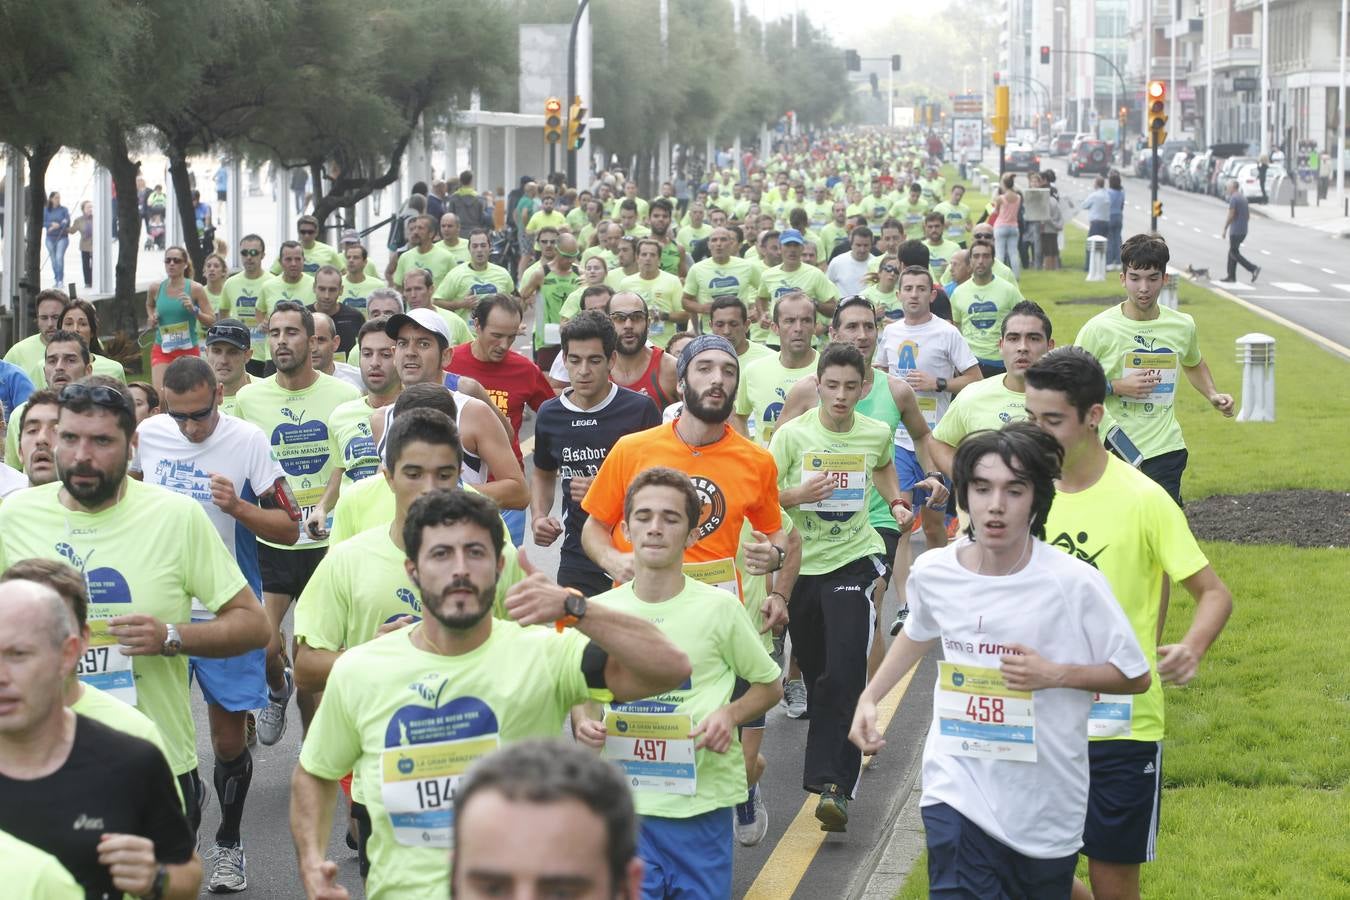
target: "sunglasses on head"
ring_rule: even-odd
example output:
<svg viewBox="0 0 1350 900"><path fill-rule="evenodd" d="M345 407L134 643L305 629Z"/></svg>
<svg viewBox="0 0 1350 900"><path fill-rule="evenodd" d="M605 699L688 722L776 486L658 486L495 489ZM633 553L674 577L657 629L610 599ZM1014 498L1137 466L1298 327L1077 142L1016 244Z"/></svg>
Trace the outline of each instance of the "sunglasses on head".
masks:
<svg viewBox="0 0 1350 900"><path fill-rule="evenodd" d="M248 345L251 340L251 334L248 328L234 325L214 325L208 328L206 342L209 344L217 340L223 340Z"/></svg>
<svg viewBox="0 0 1350 900"><path fill-rule="evenodd" d="M97 406L117 412L125 412L135 418L135 404L118 390L102 385L88 385L77 383L71 383L62 388L59 399L62 404L77 403L87 401Z"/></svg>

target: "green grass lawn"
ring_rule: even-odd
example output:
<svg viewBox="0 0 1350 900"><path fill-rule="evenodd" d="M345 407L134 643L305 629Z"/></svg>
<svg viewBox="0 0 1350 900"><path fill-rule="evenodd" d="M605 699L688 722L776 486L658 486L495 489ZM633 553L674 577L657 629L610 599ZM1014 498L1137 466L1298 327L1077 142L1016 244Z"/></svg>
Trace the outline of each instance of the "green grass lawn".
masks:
<svg viewBox="0 0 1350 900"><path fill-rule="evenodd" d="M1343 635L1350 634L1350 612L1345 585L1350 582L1350 550L1204 543L1203 548L1235 597L1235 614L1190 687L1167 689L1168 740L1158 861L1143 868L1143 895L1150 898L1334 897L1350 895L1350 691ZM1303 338L1200 287L1182 282L1179 308L1196 318L1203 352L1221 389L1240 399L1240 368L1235 362L1234 340L1242 334L1259 330L1277 338L1277 422L1243 424L1219 416L1194 389L1182 386L1177 410L1191 454L1183 489L1188 498L1289 488L1348 489L1350 469L1343 456L1350 413L1350 363ZM1051 316L1059 343L1069 342L1086 320L1123 295L1113 272L1105 283L1085 284L1081 270L1083 230L1069 227L1063 272L1025 272L1021 285L1024 295L1043 304ZM1176 640L1189 623L1194 607L1184 589L1174 586L1165 640ZM898 896L910 899L927 895L926 863L921 858Z"/></svg>

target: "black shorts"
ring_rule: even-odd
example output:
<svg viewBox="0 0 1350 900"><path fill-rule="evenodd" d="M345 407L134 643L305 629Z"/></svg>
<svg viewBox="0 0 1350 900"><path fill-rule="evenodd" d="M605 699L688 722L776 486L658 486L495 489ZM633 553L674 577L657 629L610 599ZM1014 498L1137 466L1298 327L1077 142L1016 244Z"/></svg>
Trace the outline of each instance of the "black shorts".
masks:
<svg viewBox="0 0 1350 900"><path fill-rule="evenodd" d="M749 682L739 677L736 677L733 690L730 698L731 702L737 700L747 692L750 686ZM765 728L767 712L754 719L741 723L739 728Z"/></svg>
<svg viewBox="0 0 1350 900"><path fill-rule="evenodd" d="M1055 859L1033 858L1020 853L995 839L950 805L940 803L920 808L925 827L928 856L929 898L1012 900L1018 898L1070 900L1078 853Z"/></svg>
<svg viewBox="0 0 1350 900"><path fill-rule="evenodd" d="M298 598L326 553L327 547L312 547L284 550L277 549L258 541L258 560L264 592Z"/></svg>
<svg viewBox="0 0 1350 900"><path fill-rule="evenodd" d="M995 361L989 360L978 360L979 367L983 378L989 379L1006 374L1006 365L1000 360Z"/></svg>
<svg viewBox="0 0 1350 900"><path fill-rule="evenodd" d="M1179 507L1184 507L1181 490L1182 477L1188 460L1188 450L1182 449L1165 453L1143 460L1139 467L1141 471L1165 489Z"/></svg>
<svg viewBox="0 0 1350 900"><path fill-rule="evenodd" d="M1093 741L1089 744L1090 786L1082 853L1091 859L1118 864L1140 864L1155 859L1161 797L1162 742L1122 740Z"/></svg>
<svg viewBox="0 0 1350 900"><path fill-rule="evenodd" d="M894 572L894 561L901 537L901 532L894 528L879 528L875 529L882 538L886 548L883 562L884 572L882 576L883 584L883 590L889 584Z"/></svg>
<svg viewBox="0 0 1350 900"><path fill-rule="evenodd" d="M579 591L588 598L613 589L613 582L604 572L593 566L587 567L571 565L564 559L559 566L556 580L560 586L573 588Z"/></svg>

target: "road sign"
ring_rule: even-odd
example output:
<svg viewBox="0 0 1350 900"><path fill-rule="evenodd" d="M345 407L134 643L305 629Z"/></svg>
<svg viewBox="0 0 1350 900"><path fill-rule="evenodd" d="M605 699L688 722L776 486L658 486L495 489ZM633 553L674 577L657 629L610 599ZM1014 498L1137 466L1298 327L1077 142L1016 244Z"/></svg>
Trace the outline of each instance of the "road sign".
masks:
<svg viewBox="0 0 1350 900"><path fill-rule="evenodd" d="M954 115L960 117L968 116L982 118L984 105L983 94L956 94L952 99Z"/></svg>

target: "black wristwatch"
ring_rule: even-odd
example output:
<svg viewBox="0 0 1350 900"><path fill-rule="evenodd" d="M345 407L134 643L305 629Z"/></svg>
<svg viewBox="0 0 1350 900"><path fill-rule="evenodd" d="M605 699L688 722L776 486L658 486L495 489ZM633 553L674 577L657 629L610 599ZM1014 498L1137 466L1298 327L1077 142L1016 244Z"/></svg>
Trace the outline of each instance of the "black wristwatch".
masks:
<svg viewBox="0 0 1350 900"><path fill-rule="evenodd" d="M939 392L947 392L947 378L938 377L936 380L936 390Z"/></svg>
<svg viewBox="0 0 1350 900"><path fill-rule="evenodd" d="M777 545L771 544L772 547L777 551L778 557L778 563L773 571L777 571L781 569L785 563L786 555L786 551Z"/></svg>
<svg viewBox="0 0 1350 900"><path fill-rule="evenodd" d="M579 621L585 617L587 610L587 598L578 591L568 591L564 601L564 610L567 615Z"/></svg>
<svg viewBox="0 0 1350 900"><path fill-rule="evenodd" d="M163 900L168 884L169 874L166 865L160 864L157 868L149 893L141 895L144 900Z"/></svg>

